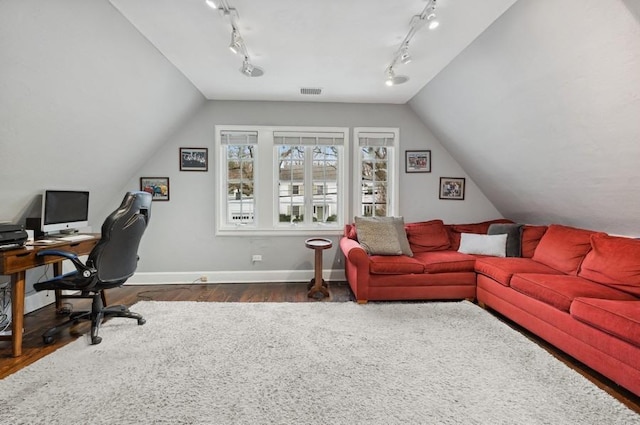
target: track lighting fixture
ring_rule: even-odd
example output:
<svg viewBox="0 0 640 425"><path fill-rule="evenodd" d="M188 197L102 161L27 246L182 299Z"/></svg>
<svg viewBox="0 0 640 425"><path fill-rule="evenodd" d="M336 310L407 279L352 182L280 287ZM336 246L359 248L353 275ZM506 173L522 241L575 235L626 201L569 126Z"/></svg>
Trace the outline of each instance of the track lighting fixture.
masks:
<svg viewBox="0 0 640 425"><path fill-rule="evenodd" d="M234 8L230 7L228 0L205 0L205 3L212 8L219 11L221 15L229 20L231 27L231 41L228 48L234 53L243 57L243 63L240 72L249 77L258 77L263 75L264 71L260 68L251 64L251 62L247 47L241 35L237 25L237 21L239 17L238 11Z"/></svg>
<svg viewBox="0 0 640 425"><path fill-rule="evenodd" d="M407 64L411 62L412 59L410 53L409 54L409 49L407 44L404 44L401 48L400 62L403 64Z"/></svg>
<svg viewBox="0 0 640 425"><path fill-rule="evenodd" d="M234 54L240 54L243 47L243 41L238 32L237 29L233 28L232 31L231 42L229 48Z"/></svg>
<svg viewBox="0 0 640 425"><path fill-rule="evenodd" d="M409 79L407 76L399 75L395 75L395 73L393 69L393 67L388 67L386 73L387 78L386 76L385 84L388 86L392 86L401 84L405 83Z"/></svg>
<svg viewBox="0 0 640 425"><path fill-rule="evenodd" d="M439 22L437 21L435 12L436 6L436 0L429 0L421 14L413 16L410 22L410 27L408 32L401 44L394 54L391 62L386 69L385 73L386 77L385 82L386 86L391 86L404 83L410 79L406 76L395 76L394 67L399 63L406 65L411 62L412 58L409 49L409 43L420 28L426 24L431 31L439 26Z"/></svg>
<svg viewBox="0 0 640 425"><path fill-rule="evenodd" d="M248 77L257 77L261 76L265 73L264 72L261 68L254 66L249 62L248 57L245 57L243 64L240 70L240 72L247 76Z"/></svg>

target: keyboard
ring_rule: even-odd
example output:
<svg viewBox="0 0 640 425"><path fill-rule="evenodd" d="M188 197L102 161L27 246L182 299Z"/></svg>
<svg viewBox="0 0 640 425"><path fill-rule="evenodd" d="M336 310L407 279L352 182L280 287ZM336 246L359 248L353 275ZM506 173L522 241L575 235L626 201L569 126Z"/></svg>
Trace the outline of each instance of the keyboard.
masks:
<svg viewBox="0 0 640 425"><path fill-rule="evenodd" d="M93 236L84 234L79 234L81 235L72 235L60 237L55 238L63 241L74 242L81 241L91 239L93 238Z"/></svg>

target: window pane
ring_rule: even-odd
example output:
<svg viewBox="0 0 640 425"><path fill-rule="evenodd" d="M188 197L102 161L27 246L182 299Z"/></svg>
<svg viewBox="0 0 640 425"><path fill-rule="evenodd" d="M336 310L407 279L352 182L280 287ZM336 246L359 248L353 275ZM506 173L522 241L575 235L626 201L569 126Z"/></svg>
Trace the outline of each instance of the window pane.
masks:
<svg viewBox="0 0 640 425"><path fill-rule="evenodd" d="M360 149L361 173L360 178L362 190L360 195L361 213L366 216L386 216L388 198L387 194L388 174L388 157L389 149L385 146L362 146Z"/></svg>
<svg viewBox="0 0 640 425"><path fill-rule="evenodd" d="M304 220L304 178L305 156L305 146L282 145L277 148L279 160L279 192L278 207L279 217L278 221L281 223L296 223Z"/></svg>
<svg viewBox="0 0 640 425"><path fill-rule="evenodd" d="M227 223L231 224L254 223L254 218L254 145L226 145L227 167Z"/></svg>

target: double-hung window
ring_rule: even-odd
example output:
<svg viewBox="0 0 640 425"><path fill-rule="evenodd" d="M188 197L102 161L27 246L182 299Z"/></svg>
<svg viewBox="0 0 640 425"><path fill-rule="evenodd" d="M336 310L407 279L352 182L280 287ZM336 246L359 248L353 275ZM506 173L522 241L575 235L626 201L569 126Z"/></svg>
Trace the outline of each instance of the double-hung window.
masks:
<svg viewBox="0 0 640 425"><path fill-rule="evenodd" d="M221 153L225 159L224 168L225 183L223 188L226 192L224 206L225 210L226 224L231 225L242 225L253 224L255 220L255 171L257 148L257 132L229 131L222 131L220 135Z"/></svg>
<svg viewBox="0 0 640 425"><path fill-rule="evenodd" d="M345 222L349 197L348 176L348 129L330 127L216 126L216 150L223 160L217 177L226 194L218 197L220 202L216 228L217 234L262 234L333 233L341 231Z"/></svg>
<svg viewBox="0 0 640 425"><path fill-rule="evenodd" d="M339 222L338 216L342 213L343 204L340 194L344 189L341 180L340 170L344 149L344 133L332 132L294 132L280 131L274 133L274 143L276 155L274 166L278 169L278 221L280 225L302 223L306 225L319 224L330 224Z"/></svg>
<svg viewBox="0 0 640 425"><path fill-rule="evenodd" d="M398 214L398 144L398 128L354 128L354 136L356 140L355 171L354 210L356 215L367 216L392 216Z"/></svg>

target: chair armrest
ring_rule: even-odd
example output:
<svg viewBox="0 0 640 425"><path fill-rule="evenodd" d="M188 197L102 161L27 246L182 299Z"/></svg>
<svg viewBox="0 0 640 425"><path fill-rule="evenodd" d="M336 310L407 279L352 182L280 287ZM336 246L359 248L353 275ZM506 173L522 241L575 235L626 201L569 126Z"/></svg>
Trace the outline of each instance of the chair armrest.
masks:
<svg viewBox="0 0 640 425"><path fill-rule="evenodd" d="M44 256L57 256L62 257L71 261L78 272L79 272L85 277L89 277L97 271L92 268L87 266L81 262L76 254L72 252L57 250L43 250L38 252L35 254L39 257Z"/></svg>
<svg viewBox="0 0 640 425"><path fill-rule="evenodd" d="M66 251L56 250L43 250L38 252L37 251L36 256L40 257L41 256L59 256L64 257L70 260L77 259L77 255L75 253Z"/></svg>

